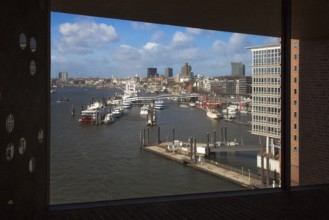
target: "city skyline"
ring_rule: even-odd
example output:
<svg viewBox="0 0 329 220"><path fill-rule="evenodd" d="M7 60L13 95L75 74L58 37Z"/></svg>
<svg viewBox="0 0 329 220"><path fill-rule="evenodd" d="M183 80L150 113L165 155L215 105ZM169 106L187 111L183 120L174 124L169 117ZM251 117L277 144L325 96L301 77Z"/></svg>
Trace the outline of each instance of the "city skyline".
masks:
<svg viewBox="0 0 329 220"><path fill-rule="evenodd" d="M213 77L231 74L231 62L242 62L246 67L246 74L251 74L251 53L246 47L254 45L263 45L276 44L280 42L278 38L215 31L192 28L165 25L114 19L110 19L51 12L51 77L57 77L59 72L68 72L71 77L108 77L115 76L121 78L135 76L146 77L148 68L152 67L157 68L159 74L164 74L167 67L173 68L173 76L179 75L181 66L186 62L191 65L194 73Z"/></svg>

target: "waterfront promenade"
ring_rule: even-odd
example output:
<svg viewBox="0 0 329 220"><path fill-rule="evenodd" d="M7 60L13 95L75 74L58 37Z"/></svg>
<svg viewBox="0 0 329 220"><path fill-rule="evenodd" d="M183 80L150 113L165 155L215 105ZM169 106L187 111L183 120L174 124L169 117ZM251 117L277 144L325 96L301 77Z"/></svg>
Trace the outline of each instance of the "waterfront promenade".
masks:
<svg viewBox="0 0 329 220"><path fill-rule="evenodd" d="M253 178L252 176L247 175L243 175L242 173L221 167L218 163L212 163L205 161L192 162L189 156L175 152L169 152L166 147L171 143L167 142L168 143L163 143L157 146L149 146L142 148L145 150L153 153L168 159L175 161L179 163L184 164L201 171L215 176L223 178L227 180L248 188L260 187L262 185L260 179Z"/></svg>

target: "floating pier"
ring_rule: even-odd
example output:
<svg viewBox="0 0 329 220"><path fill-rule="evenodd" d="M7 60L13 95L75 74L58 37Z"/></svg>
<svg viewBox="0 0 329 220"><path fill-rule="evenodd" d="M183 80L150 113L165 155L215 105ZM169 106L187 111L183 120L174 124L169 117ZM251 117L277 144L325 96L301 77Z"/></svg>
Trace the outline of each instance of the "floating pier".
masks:
<svg viewBox="0 0 329 220"><path fill-rule="evenodd" d="M206 160L196 152L196 148L200 145L196 143L194 138L194 150L192 146L190 151L188 147L186 151L173 147L172 142L167 142L154 146L146 146L142 149L151 152L160 156L177 162L181 164L185 164L189 166L209 174L226 179L227 180L248 188L260 187L262 184L260 179L254 177L248 172L238 172L228 168L223 167L220 163L214 162L210 162ZM193 145L193 140L191 140L191 144ZM191 150L195 152L191 154Z"/></svg>

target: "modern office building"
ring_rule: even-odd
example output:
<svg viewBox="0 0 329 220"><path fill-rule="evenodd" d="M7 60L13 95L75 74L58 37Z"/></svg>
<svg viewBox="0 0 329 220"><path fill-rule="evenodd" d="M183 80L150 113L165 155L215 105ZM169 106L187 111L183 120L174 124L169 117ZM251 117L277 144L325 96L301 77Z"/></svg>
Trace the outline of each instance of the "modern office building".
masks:
<svg viewBox="0 0 329 220"><path fill-rule="evenodd" d="M246 77L238 77L240 78L236 79L236 94L245 95L246 95Z"/></svg>
<svg viewBox="0 0 329 220"><path fill-rule="evenodd" d="M245 65L240 62L231 62L231 67L232 71L231 74L233 76L244 76L245 74Z"/></svg>
<svg viewBox="0 0 329 220"><path fill-rule="evenodd" d="M192 67L189 65L187 64L189 63L185 63L181 68L181 75L184 76L191 76Z"/></svg>
<svg viewBox="0 0 329 220"><path fill-rule="evenodd" d="M158 76L157 75L157 68L147 68L147 78L150 78Z"/></svg>
<svg viewBox="0 0 329 220"><path fill-rule="evenodd" d="M281 103L281 45L275 45L273 46L255 47L251 48L252 54L252 98L253 102L252 121L252 133L269 138L266 145L273 145L279 147L281 147ZM293 185L299 185L299 44L299 40L292 40L291 43L291 97L291 102L290 106L291 110L290 116L291 120L290 128L291 150L291 181Z"/></svg>
<svg viewBox="0 0 329 220"><path fill-rule="evenodd" d="M281 45L274 45L272 46L251 47L252 59L252 133L257 135L264 136L270 140L266 141L276 145L280 145L281 133Z"/></svg>
<svg viewBox="0 0 329 220"><path fill-rule="evenodd" d="M167 77L173 77L173 68L167 67L166 69L165 67L165 71L164 75Z"/></svg>
<svg viewBox="0 0 329 220"><path fill-rule="evenodd" d="M59 78L58 76L59 80L60 80L64 82L68 81L68 73L66 72L59 72Z"/></svg>

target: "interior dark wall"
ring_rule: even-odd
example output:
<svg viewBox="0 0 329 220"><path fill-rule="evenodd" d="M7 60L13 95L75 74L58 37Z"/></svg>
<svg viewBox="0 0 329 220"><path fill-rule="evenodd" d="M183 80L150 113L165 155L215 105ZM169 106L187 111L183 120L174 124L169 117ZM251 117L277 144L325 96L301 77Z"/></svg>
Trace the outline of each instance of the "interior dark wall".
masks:
<svg viewBox="0 0 329 220"><path fill-rule="evenodd" d="M31 219L39 215L46 210L47 202L47 154L48 150L47 139L47 132L48 110L46 105L49 95L48 46L48 0L11 0L1 2L0 13L0 66L0 156L0 219ZM12 159L8 160L6 155L7 147L12 144L14 147L14 153ZM22 155L19 151L19 144L22 137L26 140L26 149ZM26 45L25 49L21 49L19 40L22 33L26 35ZM30 65L33 60L36 65L36 71L33 76L30 71ZM30 42L33 37L36 41L36 52L31 50ZM12 130L5 127L8 120L14 125ZM35 167L32 173L29 169L30 163Z"/></svg>
<svg viewBox="0 0 329 220"><path fill-rule="evenodd" d="M322 40L300 40L300 117L300 171L300 184L304 185L325 184L329 183L329 126L329 88L328 84L329 80L329 39L324 39Z"/></svg>
<svg viewBox="0 0 329 220"><path fill-rule="evenodd" d="M83 0L75 1L51 0L51 11L86 15L148 22L200 28L215 30L271 36L275 36L279 37L281 33L281 19L280 0L250 0L246 1L242 0L187 0L182 1L172 0L136 0L132 1L126 0Z"/></svg>

